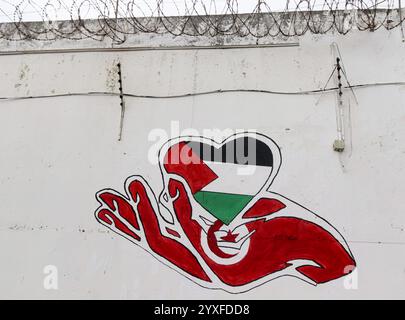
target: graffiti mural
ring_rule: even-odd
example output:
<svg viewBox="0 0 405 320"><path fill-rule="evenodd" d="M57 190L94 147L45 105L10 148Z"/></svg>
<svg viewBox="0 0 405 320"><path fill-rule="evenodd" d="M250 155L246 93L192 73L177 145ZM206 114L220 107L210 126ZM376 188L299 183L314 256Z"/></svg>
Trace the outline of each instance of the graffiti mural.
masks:
<svg viewBox="0 0 405 320"><path fill-rule="evenodd" d="M280 194L270 191L270 187L281 167L281 152L276 143L266 136L255 133L239 133L231 136L221 143L202 137L181 137L170 140L160 149L159 160L163 189L157 197L145 179L140 176L131 176L126 180L124 194L107 188L96 193L96 198L100 204L95 213L98 222L148 251L157 259L203 287L224 290L231 293L244 292L281 276L292 276L314 285L324 283L341 277L351 272L357 264L344 238L332 225L318 215Z"/></svg>

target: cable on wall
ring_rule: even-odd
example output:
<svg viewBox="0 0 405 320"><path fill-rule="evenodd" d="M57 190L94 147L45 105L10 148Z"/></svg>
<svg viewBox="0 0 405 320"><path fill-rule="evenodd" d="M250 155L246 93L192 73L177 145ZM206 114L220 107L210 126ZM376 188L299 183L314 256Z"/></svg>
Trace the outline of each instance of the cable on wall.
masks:
<svg viewBox="0 0 405 320"><path fill-rule="evenodd" d="M331 88L299 91L276 91L256 89L221 89L192 93L188 93L172 95L148 95L144 94L122 93L122 97L146 99L169 99L184 98L207 95L235 93L252 93L276 95L313 95L334 92L339 89L336 87L329 87ZM78 92L76 93L69 93L57 94L16 97L0 97L0 102L6 102L24 100L68 97L81 96L90 96L121 97L121 93L101 92ZM350 85L342 86L343 89L361 89L373 87L400 86L405 86L405 81L400 81L398 82L392 82L370 83Z"/></svg>
<svg viewBox="0 0 405 320"><path fill-rule="evenodd" d="M122 76L121 64L120 61L117 65L118 73L119 93L120 102L121 112L120 123L119 132L119 136L118 141L121 141L122 139L122 134L124 122L125 112L125 105L123 89Z"/></svg>

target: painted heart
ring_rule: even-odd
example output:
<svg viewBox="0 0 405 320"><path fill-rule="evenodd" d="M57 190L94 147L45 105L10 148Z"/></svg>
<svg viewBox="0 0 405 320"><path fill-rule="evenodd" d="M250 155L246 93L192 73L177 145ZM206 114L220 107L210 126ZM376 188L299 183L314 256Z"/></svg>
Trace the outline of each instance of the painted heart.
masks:
<svg viewBox="0 0 405 320"><path fill-rule="evenodd" d="M230 136L222 144L203 137L180 137L167 141L159 152L159 166L161 170L163 188L158 199L146 180L140 176L131 176L126 180L124 195L112 189L101 190L95 195L100 204L95 213L97 220L107 227L142 247L163 262L200 285L209 288L219 288L233 293L244 292L264 283L282 276L292 276L313 284L325 283L348 274L355 269L356 263L347 243L339 232L328 222L299 204L277 193L271 191L270 187L281 166L281 150L272 139L260 134L243 133Z"/></svg>
<svg viewBox="0 0 405 320"><path fill-rule="evenodd" d="M227 141L221 145L196 140L182 141L170 148L165 157L164 165L167 172L181 176L185 179L195 200L214 217L227 225L231 223L265 185L269 178L273 168L273 154L269 146L262 141L251 137L236 136L231 140Z"/></svg>

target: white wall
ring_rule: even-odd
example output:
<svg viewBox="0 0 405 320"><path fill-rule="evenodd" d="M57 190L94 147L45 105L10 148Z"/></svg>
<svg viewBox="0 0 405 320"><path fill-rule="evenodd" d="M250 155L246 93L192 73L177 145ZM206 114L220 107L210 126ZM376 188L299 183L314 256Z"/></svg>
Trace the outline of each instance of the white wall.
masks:
<svg viewBox="0 0 405 320"><path fill-rule="evenodd" d="M332 144L336 137L335 92L321 95L273 95L257 93L230 93L174 99L149 99L127 98L122 142L118 142L120 110L118 97L83 96L7 101L0 101L0 298L266 298L405 298L405 199L405 86L380 86L354 90L358 105L348 89L344 92L346 107L350 100L352 132L347 151L341 155L333 151ZM147 140L151 129L161 128L170 132L171 121L179 121L180 129L254 129L273 138L282 147L283 165L272 189L308 207L332 223L346 238L358 264L358 290L345 290L342 279L315 287L293 278L281 278L239 296L201 288L157 261L149 254L99 225L92 214L98 205L93 194L106 186L122 191L125 178L134 174L142 174L157 192L162 187L158 167L148 162L147 151L154 143ZM337 42L351 84L405 81L405 47L398 30L370 33L353 32L346 36L333 35L315 36L308 35L299 39L299 47L210 50L170 50L127 52L39 54L0 56L0 97L31 96L65 93L103 91L118 92L115 63L122 62L124 92L149 95L170 95L219 89L262 89L278 91L296 91L323 88L332 70L334 61L330 43ZM45 265L56 265L59 272L59 290L45 290L42 284Z"/></svg>

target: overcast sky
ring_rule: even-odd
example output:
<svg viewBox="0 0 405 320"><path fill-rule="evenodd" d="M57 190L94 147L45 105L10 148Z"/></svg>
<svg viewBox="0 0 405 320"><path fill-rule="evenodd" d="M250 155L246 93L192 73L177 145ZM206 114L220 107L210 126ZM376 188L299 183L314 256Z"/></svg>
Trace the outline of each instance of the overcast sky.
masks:
<svg viewBox="0 0 405 320"><path fill-rule="evenodd" d="M114 17L115 13L115 4L118 0L43 0L0 0L0 22L8 22L17 20L20 14L24 21L34 21L43 20L43 17L48 20L61 20L70 19L70 9L73 3L84 3L80 10L80 14L82 18L96 18L100 15ZM234 3L234 7L240 13L252 12L259 0L241 0L237 1L227 0L198 0L199 4L197 10L200 14L204 14L203 3L206 9L212 14L224 12L226 2ZM127 4L133 2L137 4L132 9L134 16L145 16L156 15L156 0L119 0L120 4L119 15L124 15L127 10ZM163 12L167 15L185 15L191 9L190 4L194 1L186 0L163 0ZM265 1L274 11L283 10L288 2L291 8L295 7L299 0L275 0L271 1ZM317 10L324 9L325 0L310 0L313 8ZM399 0L381 0L386 3L397 4ZM73 12L76 18L78 14L77 4ZM337 3L333 0L326 0L330 3ZM343 4L346 0L338 0ZM366 0L365 1L372 2L377 0ZM16 11L17 6L21 11ZM303 10L306 4L302 4Z"/></svg>

